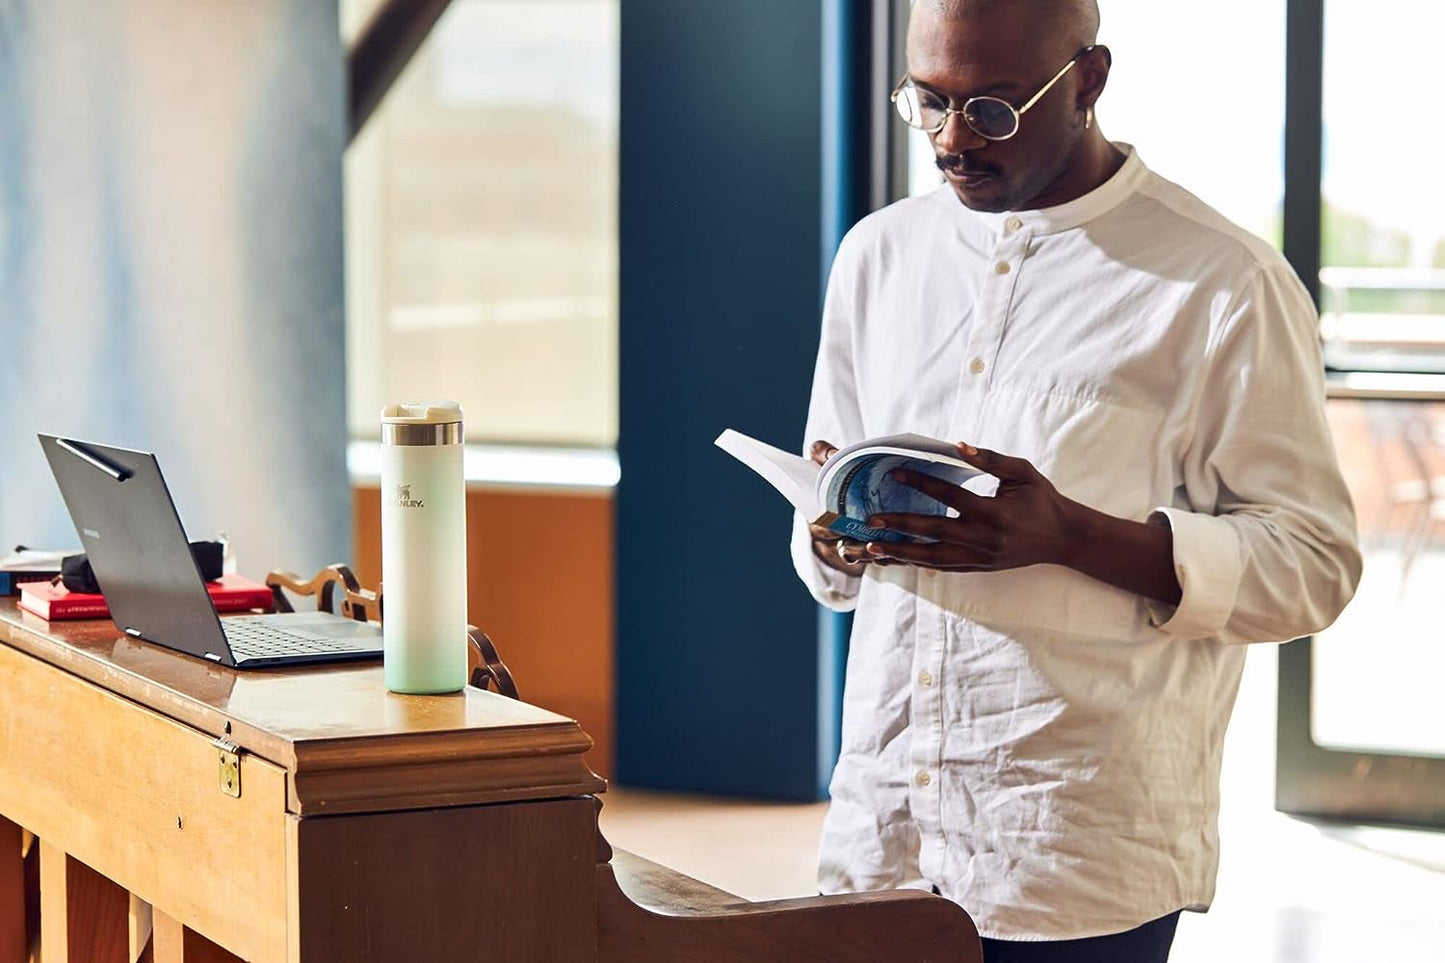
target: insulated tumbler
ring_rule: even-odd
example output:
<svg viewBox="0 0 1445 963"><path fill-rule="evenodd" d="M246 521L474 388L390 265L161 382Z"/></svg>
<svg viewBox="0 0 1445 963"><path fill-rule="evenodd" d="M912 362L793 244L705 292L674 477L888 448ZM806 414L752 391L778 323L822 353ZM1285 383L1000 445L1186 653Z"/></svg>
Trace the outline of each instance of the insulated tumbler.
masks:
<svg viewBox="0 0 1445 963"><path fill-rule="evenodd" d="M465 499L462 410L455 401L390 404L381 411L381 480L384 677L387 690L400 693L438 693L459 691L467 684L467 596Z"/></svg>

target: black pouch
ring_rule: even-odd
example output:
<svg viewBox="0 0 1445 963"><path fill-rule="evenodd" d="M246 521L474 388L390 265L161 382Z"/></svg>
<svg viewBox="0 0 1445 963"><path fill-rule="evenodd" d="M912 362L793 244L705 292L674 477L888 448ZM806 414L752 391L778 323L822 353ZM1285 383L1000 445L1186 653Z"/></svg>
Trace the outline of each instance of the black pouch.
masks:
<svg viewBox="0 0 1445 963"><path fill-rule="evenodd" d="M61 563L60 581L69 591L96 594L101 593L101 587L96 579L87 555L83 553L64 557ZM224 543L217 541L195 541L189 545L204 581L212 581L220 578L223 572Z"/></svg>

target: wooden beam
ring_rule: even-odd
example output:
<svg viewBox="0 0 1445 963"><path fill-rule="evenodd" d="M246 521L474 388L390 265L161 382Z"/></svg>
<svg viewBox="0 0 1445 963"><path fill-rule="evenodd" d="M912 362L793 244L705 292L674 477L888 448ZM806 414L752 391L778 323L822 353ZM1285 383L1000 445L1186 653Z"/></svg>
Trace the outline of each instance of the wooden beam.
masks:
<svg viewBox="0 0 1445 963"><path fill-rule="evenodd" d="M0 963L26 963L26 907L24 855L22 851L22 830L18 825L0 816Z"/></svg>
<svg viewBox="0 0 1445 963"><path fill-rule="evenodd" d="M153 963L153 949L151 945L153 926L153 913L151 905L131 893L129 900L129 952L128 959L133 963Z"/></svg>
<svg viewBox="0 0 1445 963"><path fill-rule="evenodd" d="M22 841L21 848L24 859L24 889L26 901L25 910L25 942L27 949L26 963L40 963L40 847L38 839L28 831L22 829Z"/></svg>
<svg viewBox="0 0 1445 963"><path fill-rule="evenodd" d="M42 945L44 963L129 963L130 900L127 891L42 838L40 847Z"/></svg>
<svg viewBox="0 0 1445 963"><path fill-rule="evenodd" d="M153 913L154 933L154 963L245 963L241 959L163 913L157 911Z"/></svg>
<svg viewBox="0 0 1445 963"><path fill-rule="evenodd" d="M353 43L348 53L349 81L349 141L355 138L425 40L449 4L449 0L384 0Z"/></svg>

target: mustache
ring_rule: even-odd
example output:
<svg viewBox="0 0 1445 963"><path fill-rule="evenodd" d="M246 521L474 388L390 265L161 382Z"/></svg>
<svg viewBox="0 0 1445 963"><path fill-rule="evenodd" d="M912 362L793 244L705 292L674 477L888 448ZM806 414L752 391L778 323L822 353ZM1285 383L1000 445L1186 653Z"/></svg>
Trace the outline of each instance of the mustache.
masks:
<svg viewBox="0 0 1445 963"><path fill-rule="evenodd" d="M942 172L952 172L958 175L992 175L997 173L997 169L986 167L976 167L969 164L962 154L941 153L935 155L935 166Z"/></svg>

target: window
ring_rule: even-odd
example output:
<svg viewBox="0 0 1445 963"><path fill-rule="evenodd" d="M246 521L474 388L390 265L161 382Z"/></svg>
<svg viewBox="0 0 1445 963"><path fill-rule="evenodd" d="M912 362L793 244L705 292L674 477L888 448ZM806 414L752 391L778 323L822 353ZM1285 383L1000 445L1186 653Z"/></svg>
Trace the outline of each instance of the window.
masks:
<svg viewBox="0 0 1445 963"><path fill-rule="evenodd" d="M1445 133L1421 114L1423 98L1437 83L1432 33L1445 27L1445 8L1401 0L1338 0L1325 6L1325 38L1321 306L1327 361L1332 368L1350 370L1445 372L1445 197L1437 187L1445 167ZM1386 85L1370 82L1370 76L1388 76Z"/></svg>
<svg viewBox="0 0 1445 963"><path fill-rule="evenodd" d="M1445 583L1445 400L1445 384L1420 373L1445 371L1445 199L1437 185L1445 166L1445 132L1422 112L1422 95L1434 86L1435 37L1445 28L1445 8L1402 0L1332 0L1325 8L1321 277L1322 324L1328 365L1356 373L1340 376L1328 411L1356 505L1366 565L1357 597L1338 623L1317 638L1314 646L1312 728L1316 743L1334 749L1445 756L1445 722L1436 691L1445 671L1445 648L1439 644L1439 586ZM1370 82L1370 77L1389 77L1386 86Z"/></svg>
<svg viewBox="0 0 1445 963"><path fill-rule="evenodd" d="M1149 168L1189 190L1240 225L1277 245L1283 184L1282 159L1285 6L1283 0L1220 0L1207 4L1162 4L1154 0L1101 0L1100 42L1110 47L1114 57L1109 83L1098 105L1100 128L1112 139L1134 145ZM942 182L926 134L909 132L910 193L920 193Z"/></svg>
<svg viewBox="0 0 1445 963"><path fill-rule="evenodd" d="M611 448L617 435L616 288L617 104L618 0L455 0L347 154L346 178L349 417L353 439L376 439L380 406L390 401L447 397L463 404L469 441ZM343 0L343 22L353 32L376 5L375 0Z"/></svg>
<svg viewBox="0 0 1445 963"><path fill-rule="evenodd" d="M1339 397L1330 400L1327 411L1356 508L1365 566L1357 595L1338 622L1317 637L1313 646L1312 729L1317 745L1344 750L1445 756L1445 716L1439 705L1438 684L1445 675L1445 650L1439 639L1439 587L1445 583L1445 404L1438 401Z"/></svg>

